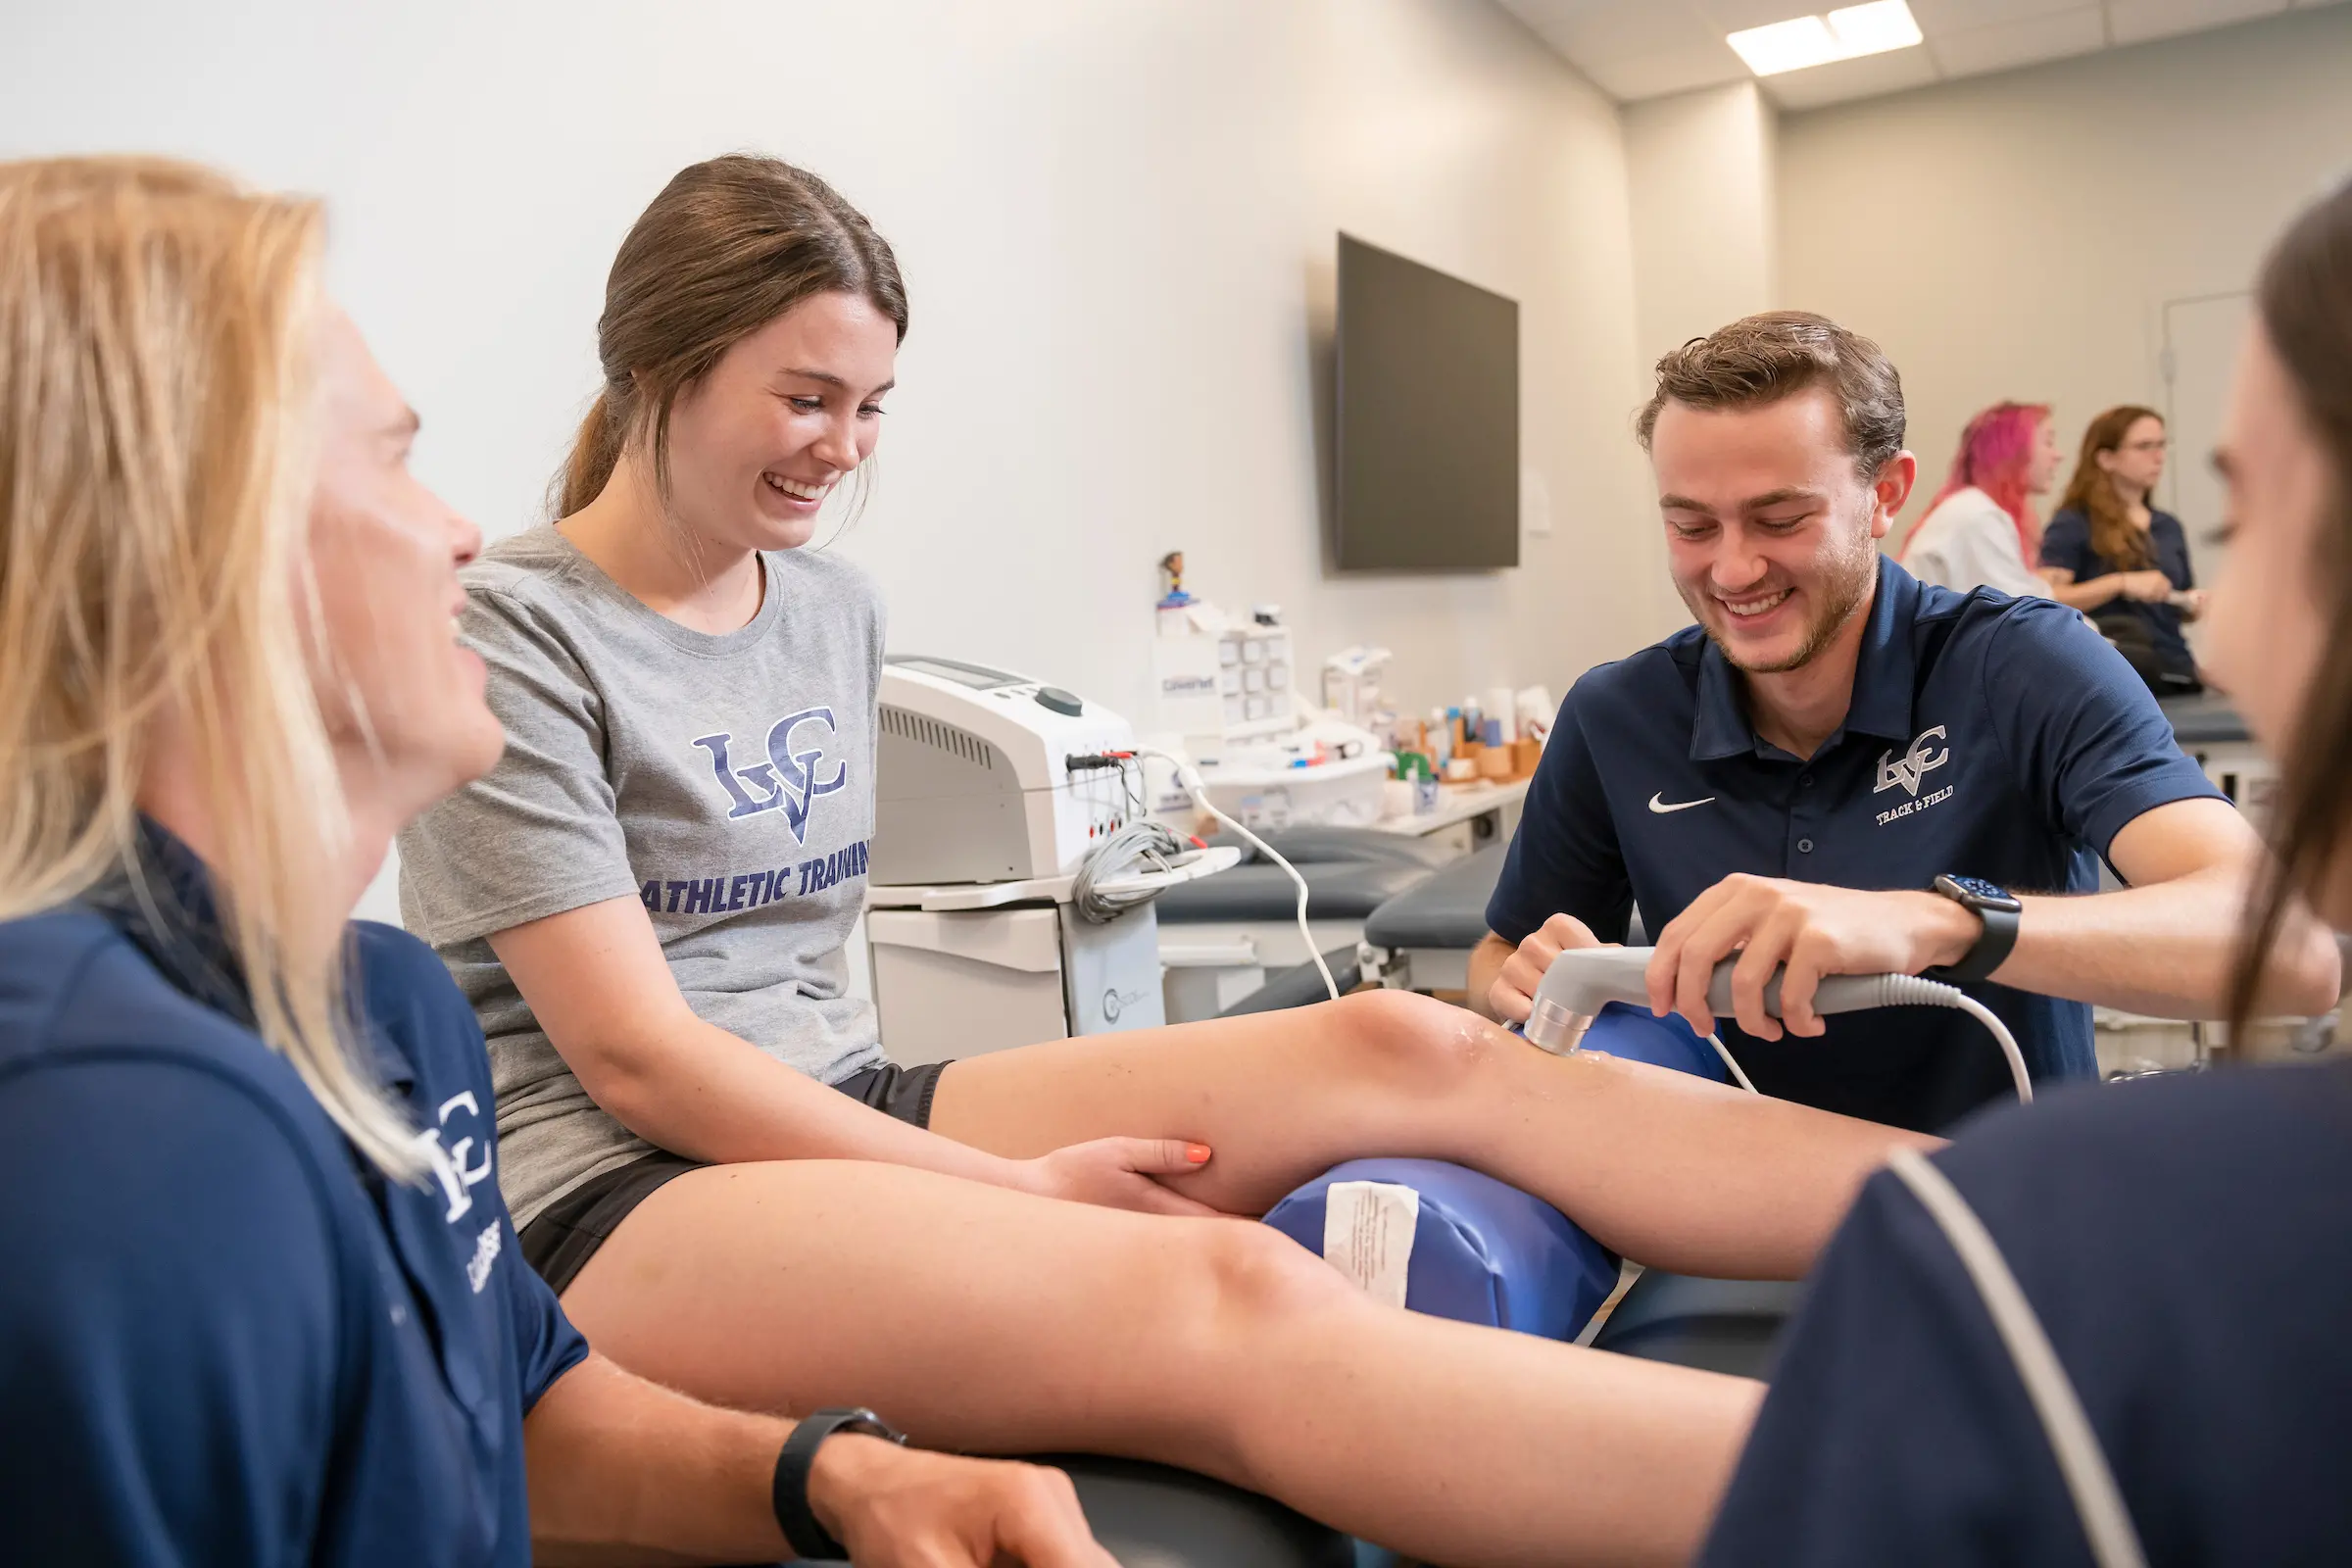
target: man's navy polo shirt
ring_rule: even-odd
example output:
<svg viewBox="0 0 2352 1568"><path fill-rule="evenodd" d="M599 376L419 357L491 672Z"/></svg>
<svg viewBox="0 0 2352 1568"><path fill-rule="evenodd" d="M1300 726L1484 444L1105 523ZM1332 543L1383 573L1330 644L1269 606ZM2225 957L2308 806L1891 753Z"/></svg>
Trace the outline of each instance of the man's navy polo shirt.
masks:
<svg viewBox="0 0 2352 1568"><path fill-rule="evenodd" d="M159 928L127 899L112 910L77 905L0 926L0 1557L27 1562L526 1565L530 1559L521 1426L525 1410L587 1351L543 1282L522 1262L494 1173L494 1103L481 1034L431 950L386 926L354 925L352 993L389 1088L416 1127L432 1172L416 1188L386 1182L355 1152L286 1062L259 1040L212 917L201 866L160 833L149 844L158 906L180 908Z"/></svg>
<svg viewBox="0 0 2352 1568"><path fill-rule="evenodd" d="M1653 935L1706 889L1737 871L1862 889L1925 889L1938 872L1981 876L2019 892L2090 892L2116 832L2155 806L2219 794L2181 751L2149 692L2121 657L2076 612L2049 601L1924 585L1883 557L1846 720L1808 760L1760 740L1747 720L1738 674L1697 625L1579 679L1560 710L1487 914L1492 931L1516 944L1558 911L1580 918L1603 941L1623 940L1634 905ZM1762 1092L1886 1123L1932 1131L2014 1091L2000 1051L1979 1023L1951 1009L1896 1008L1829 1017L1825 1037L1761 1042L1722 1018L1721 1036ZM1983 982L1969 988L2012 1028L2035 1080L2095 1076L2089 1008Z"/></svg>

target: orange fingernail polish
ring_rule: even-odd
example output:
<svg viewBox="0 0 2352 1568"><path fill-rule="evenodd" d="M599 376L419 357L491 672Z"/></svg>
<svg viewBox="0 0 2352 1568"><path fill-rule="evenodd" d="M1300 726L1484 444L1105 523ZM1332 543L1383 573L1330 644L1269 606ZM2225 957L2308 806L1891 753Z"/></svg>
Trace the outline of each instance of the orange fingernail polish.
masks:
<svg viewBox="0 0 2352 1568"><path fill-rule="evenodd" d="M1211 1151L1208 1146L1196 1143L1188 1143L1186 1147L1186 1156L1194 1164L1205 1163L1211 1156Z"/></svg>

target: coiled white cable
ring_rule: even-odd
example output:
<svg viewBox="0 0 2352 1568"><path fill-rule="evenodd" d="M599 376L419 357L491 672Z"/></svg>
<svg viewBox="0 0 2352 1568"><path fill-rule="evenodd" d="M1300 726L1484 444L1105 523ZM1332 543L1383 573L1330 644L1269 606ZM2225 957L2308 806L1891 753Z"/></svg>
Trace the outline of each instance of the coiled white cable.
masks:
<svg viewBox="0 0 2352 1568"><path fill-rule="evenodd" d="M1160 822L1147 819L1130 823L1112 832L1086 858L1073 879L1071 903L1086 922L1102 925L1157 897L1158 888L1134 891L1105 891L1101 885L1146 869L1164 872L1172 869L1186 851L1173 833Z"/></svg>

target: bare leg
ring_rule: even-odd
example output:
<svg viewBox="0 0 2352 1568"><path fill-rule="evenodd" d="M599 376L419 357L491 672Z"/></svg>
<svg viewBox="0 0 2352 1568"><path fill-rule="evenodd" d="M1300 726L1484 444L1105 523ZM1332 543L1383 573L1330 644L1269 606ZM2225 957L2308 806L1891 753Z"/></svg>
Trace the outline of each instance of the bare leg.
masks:
<svg viewBox="0 0 2352 1568"><path fill-rule="evenodd" d="M798 1161L706 1168L664 1185L619 1227L564 1298L572 1318L599 1348L637 1372L710 1400L786 1411L869 1402L928 1445L1000 1452L1078 1448L1183 1464L1275 1495L1338 1527L1433 1559L1462 1564L1680 1561L1699 1541L1761 1397L1757 1385L1419 1316L1375 1304L1291 1242L1253 1223L1164 1218L1047 1200L898 1166Z"/></svg>
<svg viewBox="0 0 2352 1568"><path fill-rule="evenodd" d="M1345 1159L1368 1156L1432 1157L1472 1166L1550 1200L1612 1249L1654 1266L1723 1277L1800 1278L1843 1215L1860 1184L1897 1147L1935 1147L1936 1140L1723 1087L1690 1075L1588 1054L1556 1058L1468 1011L1404 992L1370 992L1306 1008L1046 1044L959 1060L941 1079L931 1125L946 1137L1018 1158L1105 1134L1191 1139L1212 1147L1211 1164L1169 1185L1228 1212L1258 1215L1288 1191Z"/></svg>

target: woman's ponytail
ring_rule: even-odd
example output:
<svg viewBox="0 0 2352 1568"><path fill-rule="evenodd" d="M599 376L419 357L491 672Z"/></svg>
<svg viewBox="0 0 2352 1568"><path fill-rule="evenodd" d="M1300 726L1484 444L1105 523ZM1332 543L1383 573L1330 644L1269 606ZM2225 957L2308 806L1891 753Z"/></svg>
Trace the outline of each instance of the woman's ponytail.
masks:
<svg viewBox="0 0 2352 1568"><path fill-rule="evenodd" d="M619 420L613 416L610 394L600 392L577 430L569 455L556 478L550 499L554 516L559 518L574 514L596 499L612 476L624 443Z"/></svg>

